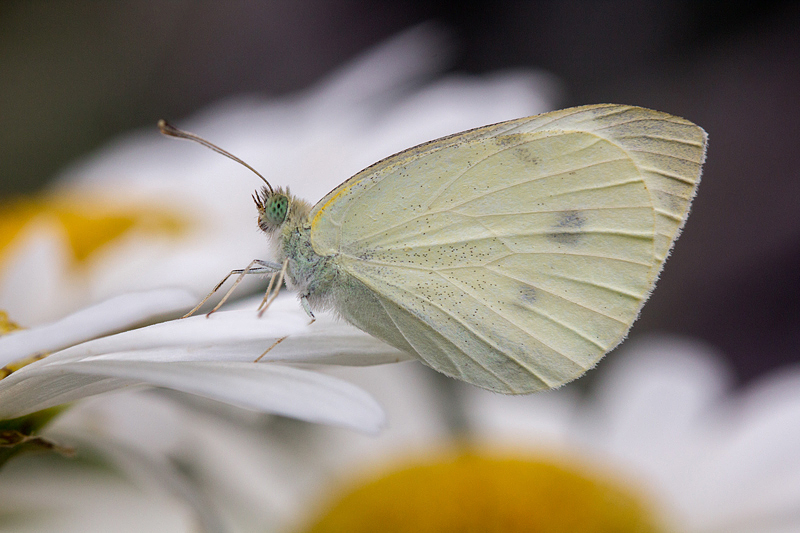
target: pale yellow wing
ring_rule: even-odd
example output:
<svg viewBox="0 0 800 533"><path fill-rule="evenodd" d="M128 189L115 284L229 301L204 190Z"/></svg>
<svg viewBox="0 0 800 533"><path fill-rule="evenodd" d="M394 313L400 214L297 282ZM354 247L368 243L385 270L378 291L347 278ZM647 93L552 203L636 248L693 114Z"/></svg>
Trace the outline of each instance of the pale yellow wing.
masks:
<svg viewBox="0 0 800 533"><path fill-rule="evenodd" d="M574 108L488 126L428 143L388 158L354 176L320 201L311 212L311 241L316 253L332 258L342 275L333 300L338 311L355 325L420 358L435 369L485 388L506 393L523 393L558 386L582 374L624 338L650 291L686 216L698 182L705 151L705 133L693 123L666 114L630 106L604 105Z"/></svg>

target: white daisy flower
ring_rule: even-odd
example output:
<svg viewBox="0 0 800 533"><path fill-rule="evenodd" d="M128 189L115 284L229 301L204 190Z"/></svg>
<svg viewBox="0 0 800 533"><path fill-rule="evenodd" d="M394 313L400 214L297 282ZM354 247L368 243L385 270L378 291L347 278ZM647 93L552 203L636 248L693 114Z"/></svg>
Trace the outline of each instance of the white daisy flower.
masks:
<svg viewBox="0 0 800 533"><path fill-rule="evenodd" d="M507 397L446 381L413 364L348 371L341 369L336 372L372 391L386 408L392 425L376 439L318 428L299 462L306 467L300 493L304 515L286 531L374 531L379 522L381 531L676 531L698 533L780 533L800 530L800 460L800 374L795 368L773 375L742 391L732 391L729 373L716 354L704 345L683 339L652 337L628 342L599 372L592 393L584 394L573 384L560 390L523 397ZM442 394L442 383L451 384L456 394Z"/></svg>

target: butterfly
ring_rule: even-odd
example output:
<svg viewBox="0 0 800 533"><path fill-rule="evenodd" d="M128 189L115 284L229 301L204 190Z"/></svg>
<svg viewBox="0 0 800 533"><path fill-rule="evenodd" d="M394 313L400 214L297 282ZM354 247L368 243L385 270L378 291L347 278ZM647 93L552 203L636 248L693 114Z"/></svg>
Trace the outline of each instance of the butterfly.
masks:
<svg viewBox="0 0 800 533"><path fill-rule="evenodd" d="M624 339L650 294L667 257L684 224L699 183L708 137L701 127L679 117L638 107L607 104L571 108L486 126L430 141L383 159L342 183L313 206L268 182L255 196L259 227L272 238L276 249L276 262L256 260L248 268L231 273L275 273L280 271L311 317L314 310L331 309L348 322L447 375L498 393L519 394L554 388L581 376Z"/></svg>

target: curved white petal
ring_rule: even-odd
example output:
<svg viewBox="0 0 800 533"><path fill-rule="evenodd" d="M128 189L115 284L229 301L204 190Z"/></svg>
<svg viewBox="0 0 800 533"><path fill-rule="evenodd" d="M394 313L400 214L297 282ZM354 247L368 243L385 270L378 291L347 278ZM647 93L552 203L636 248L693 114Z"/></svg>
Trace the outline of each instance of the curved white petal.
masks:
<svg viewBox="0 0 800 533"><path fill-rule="evenodd" d="M229 361L252 362L280 339L286 338L263 357L264 362L276 361L349 365L358 366L391 363L412 358L408 355L341 321L337 321L329 314L322 314L312 324L292 294L286 294L279 297L263 316L259 317L254 305L249 309L218 312L208 317L204 315L169 321L92 340L64 349L21 369L0 382L0 391L18 381L28 378L29 374L42 367L89 359L156 361ZM25 335L26 341L36 336ZM37 353L29 349L27 353Z"/></svg>
<svg viewBox="0 0 800 533"><path fill-rule="evenodd" d="M387 96L413 83L417 83L442 71L452 59L452 44L446 31L434 23L422 23L387 39L338 69L312 89L306 98L308 113L314 116L328 116L332 113L343 113L346 109L362 107L371 100L376 104L385 102Z"/></svg>
<svg viewBox="0 0 800 533"><path fill-rule="evenodd" d="M383 423L383 412L379 405L364 391L344 381L316 372L269 364L226 362L166 362L94 359L43 366L29 372L17 372L11 376L18 378L12 383L0 382L0 419L14 418L39 410L93 395L129 386L143 384L165 387L206 397L249 409L279 414L312 422L318 422L354 428L369 432L378 431Z"/></svg>
<svg viewBox="0 0 800 533"><path fill-rule="evenodd" d="M111 377L159 386L198 395L248 409L272 413L308 421L342 426L369 432L377 432L384 423L383 411L376 401L361 389L342 380L316 372L283 366L264 364L219 362L191 363L161 363L128 361L88 361L60 365L60 370L105 378Z"/></svg>
<svg viewBox="0 0 800 533"><path fill-rule="evenodd" d="M0 337L0 367L22 358L41 353L54 351L98 336L130 327L158 316L176 313L192 305L196 297L187 291L180 289L160 289L145 292L123 294L76 312L52 323L29 329L19 331Z"/></svg>
<svg viewBox="0 0 800 533"><path fill-rule="evenodd" d="M730 376L719 355L705 344L676 337L653 336L633 339L612 355L604 368L599 370L598 386L582 421L582 435L593 447L603 449L613 455L635 463L640 459L657 470L671 470L668 464L679 459L678 454L687 449L686 440L694 438L698 417L703 415L719 401L730 386Z"/></svg>
<svg viewBox="0 0 800 533"><path fill-rule="evenodd" d="M713 419L725 431L717 431L704 461L691 472L695 514L694 520L708 529L738 531L736 525L751 525L740 531L767 531L769 527L781 528L783 524L794 524L795 529L800 519L800 452L800 369L791 369L767 378L745 391L738 400L731 401L725 408L710 413L706 421L709 427Z"/></svg>

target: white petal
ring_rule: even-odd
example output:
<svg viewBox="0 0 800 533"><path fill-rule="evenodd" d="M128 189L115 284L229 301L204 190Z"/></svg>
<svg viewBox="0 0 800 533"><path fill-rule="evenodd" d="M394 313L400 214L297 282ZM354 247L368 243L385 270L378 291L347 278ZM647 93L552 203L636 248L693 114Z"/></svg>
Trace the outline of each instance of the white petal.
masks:
<svg viewBox="0 0 800 533"><path fill-rule="evenodd" d="M24 379L15 379L12 383L12 379L23 371L19 371L0 381L0 420L15 418L43 409L66 403L90 396L136 384L133 380L81 374L62 369L60 365L40 366L36 371L24 372Z"/></svg>
<svg viewBox="0 0 800 533"><path fill-rule="evenodd" d="M37 365L44 363L51 365L82 360L87 358L162 361L198 361L213 360L252 361L278 339L285 336L306 333L309 321L296 315L258 317L255 310L217 312L209 317L202 315L165 322L97 339L65 349L29 366L31 370ZM5 379L11 378L29 368L25 368Z"/></svg>
<svg viewBox="0 0 800 533"><path fill-rule="evenodd" d="M161 289L144 292L124 294L81 310L52 323L26 330L22 330L0 337L0 366L31 355L53 351L105 334L127 328L160 315L175 313L190 306L195 300L195 296L181 289Z"/></svg>
<svg viewBox="0 0 800 533"><path fill-rule="evenodd" d="M565 446L569 446L569 429L578 411L579 400L580 396L573 386L567 386L556 390L521 396L500 395L473 387L463 387L461 391L465 409L472 427L478 439L494 447L515 448L534 448L550 451L560 450L566 452Z"/></svg>
<svg viewBox="0 0 800 533"><path fill-rule="evenodd" d="M0 382L0 419L14 418L39 410L97 394L133 385L148 384L196 394L253 410L279 414L312 422L328 423L373 432L377 431L383 422L383 412L379 405L364 391L344 381L316 372L268 364L225 362L167 362L108 360L95 359L42 366L28 372L18 371Z"/></svg>
<svg viewBox="0 0 800 533"><path fill-rule="evenodd" d="M201 363L166 363L110 361L92 361L59 365L60 370L102 377L114 377L168 388L198 395L248 409L278 414L307 421L343 426L368 432L378 432L384 421L383 411L374 399L361 389L342 380L316 372L282 366L266 364L211 362Z"/></svg>
<svg viewBox="0 0 800 533"><path fill-rule="evenodd" d="M626 343L621 350L610 355L606 366L600 369L597 392L583 422L593 446L602 448L627 461L640 459L664 470L670 470L669 463L677 458L676 454L687 447L685 439L694 434L697 417L708 411L714 403L720 400L729 386L730 376L717 353L702 343L674 337L653 336L633 340Z"/></svg>
<svg viewBox="0 0 800 533"><path fill-rule="evenodd" d="M339 69L311 90L306 107L309 113L328 115L332 112L340 112L349 107L362 107L371 99L384 102L388 95L424 78L432 76L444 69L450 61L452 45L446 31L432 23L423 23L398 34L374 47Z"/></svg>
<svg viewBox="0 0 800 533"><path fill-rule="evenodd" d="M162 492L153 493L141 490L117 472L84 464L82 469L79 462L58 461L47 455L30 455L7 463L3 471L3 481L0 485L0 514L3 518L0 528L3 532L26 533L56 532L61 533L113 532L118 533L140 533L144 531L156 531L160 533L183 533L196 530L197 524L184 505Z"/></svg>
<svg viewBox="0 0 800 533"><path fill-rule="evenodd" d="M698 495L689 481L703 460L713 434L718 428L710 424L708 415L715 405L723 399L730 382L729 372L716 352L704 344L686 339L662 336L650 336L629 341L617 352L611 354L605 366L599 371L596 394L591 397L574 430L575 440L598 465L618 472L652 491L653 497L662 500L665 513L679 521L691 516L697 508Z"/></svg>
<svg viewBox="0 0 800 533"><path fill-rule="evenodd" d="M745 393L741 401L731 403L728 410L715 413L717 422L725 422L726 431L709 451L706 460L693 471L694 499L701 504L697 506L698 521L722 530L733 524L779 524L788 521L800 530L800 516L796 512L800 507L800 394L800 371L789 372L784 370L779 374L763 380Z"/></svg>
<svg viewBox="0 0 800 533"><path fill-rule="evenodd" d="M26 326L35 326L64 315L63 308L70 309L72 305L85 306L85 295L77 291L70 270L72 255L64 230L55 217L38 216L15 236L11 248L3 251L3 263L0 269L0 308L8 312L16 322Z"/></svg>
<svg viewBox="0 0 800 533"><path fill-rule="evenodd" d="M268 352L262 361L277 361L356 366L367 366L400 362L414 359L414 357L393 347L341 320L337 320L329 313L319 313L315 322L299 335L291 335L284 341Z"/></svg>
<svg viewBox="0 0 800 533"><path fill-rule="evenodd" d="M209 500L200 483L191 477L191 473L181 471L180 465L170 460L170 456L154 454L147 450L138 449L123 442L104 438L96 434L91 434L91 440L86 439L87 435L77 435L69 432L55 433L51 435L59 442L65 442L81 450L91 450L102 455L126 474L147 493L153 492L163 498L174 499L183 504L185 511L190 511L195 525L199 531L227 531L226 526L215 503Z"/></svg>
<svg viewBox="0 0 800 533"><path fill-rule="evenodd" d="M390 363L410 359L410 356L341 321L337 321L329 314L321 314L313 324L302 310L294 295L289 293L280 296L261 318L254 303L249 309L217 312L208 317L203 315L161 323L100 338L70 347L29 365L0 381L0 390L41 367L88 359L156 361L230 361L253 362L280 338L288 337L264 356L263 361L278 361L354 365L358 366Z"/></svg>

